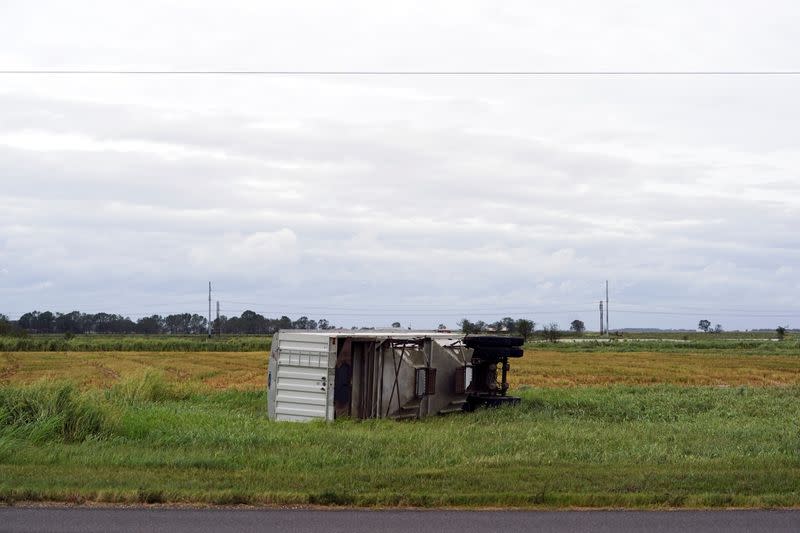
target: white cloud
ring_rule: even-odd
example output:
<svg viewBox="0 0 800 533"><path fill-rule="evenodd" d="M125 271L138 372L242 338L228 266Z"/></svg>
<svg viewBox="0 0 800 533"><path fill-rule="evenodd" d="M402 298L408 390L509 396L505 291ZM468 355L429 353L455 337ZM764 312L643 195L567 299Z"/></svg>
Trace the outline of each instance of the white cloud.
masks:
<svg viewBox="0 0 800 533"><path fill-rule="evenodd" d="M796 149L800 79L744 77L255 77L5 76L0 87L0 251L4 312L12 315L47 306L63 311L82 304L111 311L118 305L143 313L151 302L203 301L204 284L211 276L223 300L272 302L261 312L288 313L315 305L337 322L382 323L376 315L346 315L342 309L389 308L420 326L453 320L473 309L475 319L530 311L537 322L583 320L592 325L607 276L619 309L729 308L745 301L760 309L795 309L797 286L789 283L800 249L797 236L800 151ZM553 70L792 69L798 37L789 21L799 8L792 2L775 2L769 12L747 2L674 2L660 6L623 2L444 2L395 5L362 2L269 4L239 1L221 13L211 2L142 2L136 3L4 3L0 8L0 60L5 68L354 69ZM620 315L618 326L655 324L654 315ZM656 316L659 325L693 327L695 318ZM772 326L734 317L726 327Z"/></svg>
<svg viewBox="0 0 800 533"><path fill-rule="evenodd" d="M228 234L203 240L190 248L191 266L193 270L214 274L225 273L257 279L269 274L275 275L288 266L296 262L298 257L297 238L294 232L289 229L284 228L274 232L255 232L251 234Z"/></svg>

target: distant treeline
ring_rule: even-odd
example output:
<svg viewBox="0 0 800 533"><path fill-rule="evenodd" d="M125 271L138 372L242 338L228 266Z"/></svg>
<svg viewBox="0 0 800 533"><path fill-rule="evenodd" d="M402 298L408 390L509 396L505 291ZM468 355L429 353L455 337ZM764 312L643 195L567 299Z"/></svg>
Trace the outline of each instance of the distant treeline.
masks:
<svg viewBox="0 0 800 533"><path fill-rule="evenodd" d="M0 334L30 333L45 334L127 334L131 333L146 334L201 334L208 332L208 322L206 318L198 314L185 313L144 317L135 321L123 315L104 313L82 313L78 311L67 313L58 313L33 311L23 315L16 321L9 320L4 315L0 315ZM238 316L229 317L225 316L212 320L212 333L239 334L272 334L281 329L333 329L327 319L312 320L304 316L294 321L285 315L279 318L268 318L249 310Z"/></svg>

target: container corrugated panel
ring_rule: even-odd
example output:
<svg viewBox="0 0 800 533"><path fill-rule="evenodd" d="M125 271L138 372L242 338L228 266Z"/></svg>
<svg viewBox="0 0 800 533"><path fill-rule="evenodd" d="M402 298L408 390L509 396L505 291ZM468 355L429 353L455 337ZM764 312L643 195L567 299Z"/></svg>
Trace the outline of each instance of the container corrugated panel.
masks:
<svg viewBox="0 0 800 533"><path fill-rule="evenodd" d="M279 368L276 385L276 416L278 420L305 420L315 418L326 418L327 408L327 368L313 368L281 364Z"/></svg>
<svg viewBox="0 0 800 533"><path fill-rule="evenodd" d="M277 420L305 421L317 418L326 418L328 414L328 391L332 385L329 381L329 338L325 336L314 336L282 332L279 339L278 354L278 369L276 378L275 415Z"/></svg>

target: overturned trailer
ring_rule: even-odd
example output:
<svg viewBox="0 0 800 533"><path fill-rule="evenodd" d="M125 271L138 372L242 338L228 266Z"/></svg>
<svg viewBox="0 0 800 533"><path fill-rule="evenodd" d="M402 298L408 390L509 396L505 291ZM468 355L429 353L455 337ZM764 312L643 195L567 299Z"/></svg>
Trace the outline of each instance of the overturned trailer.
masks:
<svg viewBox="0 0 800 533"><path fill-rule="evenodd" d="M345 417L357 419L378 418L406 419L473 409L478 406L516 403L520 400L507 395L508 358L522 356L522 338L495 336L465 336L446 332L400 331L312 331L281 330L273 338L267 377L269 418L275 420L305 421L315 419L331 420Z"/></svg>

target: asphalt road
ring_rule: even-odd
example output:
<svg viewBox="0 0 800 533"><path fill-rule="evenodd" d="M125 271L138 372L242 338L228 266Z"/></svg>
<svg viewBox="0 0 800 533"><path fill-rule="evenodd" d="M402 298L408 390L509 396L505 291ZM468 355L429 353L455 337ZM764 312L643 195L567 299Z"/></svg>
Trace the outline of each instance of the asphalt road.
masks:
<svg viewBox="0 0 800 533"><path fill-rule="evenodd" d="M472 533L528 531L567 532L582 531L623 533L644 531L649 532L697 531L730 533L743 532L799 532L800 528L800 510L788 511L473 511L271 510L225 509L112 508L44 508L0 507L0 532L95 532L128 531L145 532L158 531L203 533L232 531L241 532L324 532L328 533L391 532L412 531L416 533Z"/></svg>

